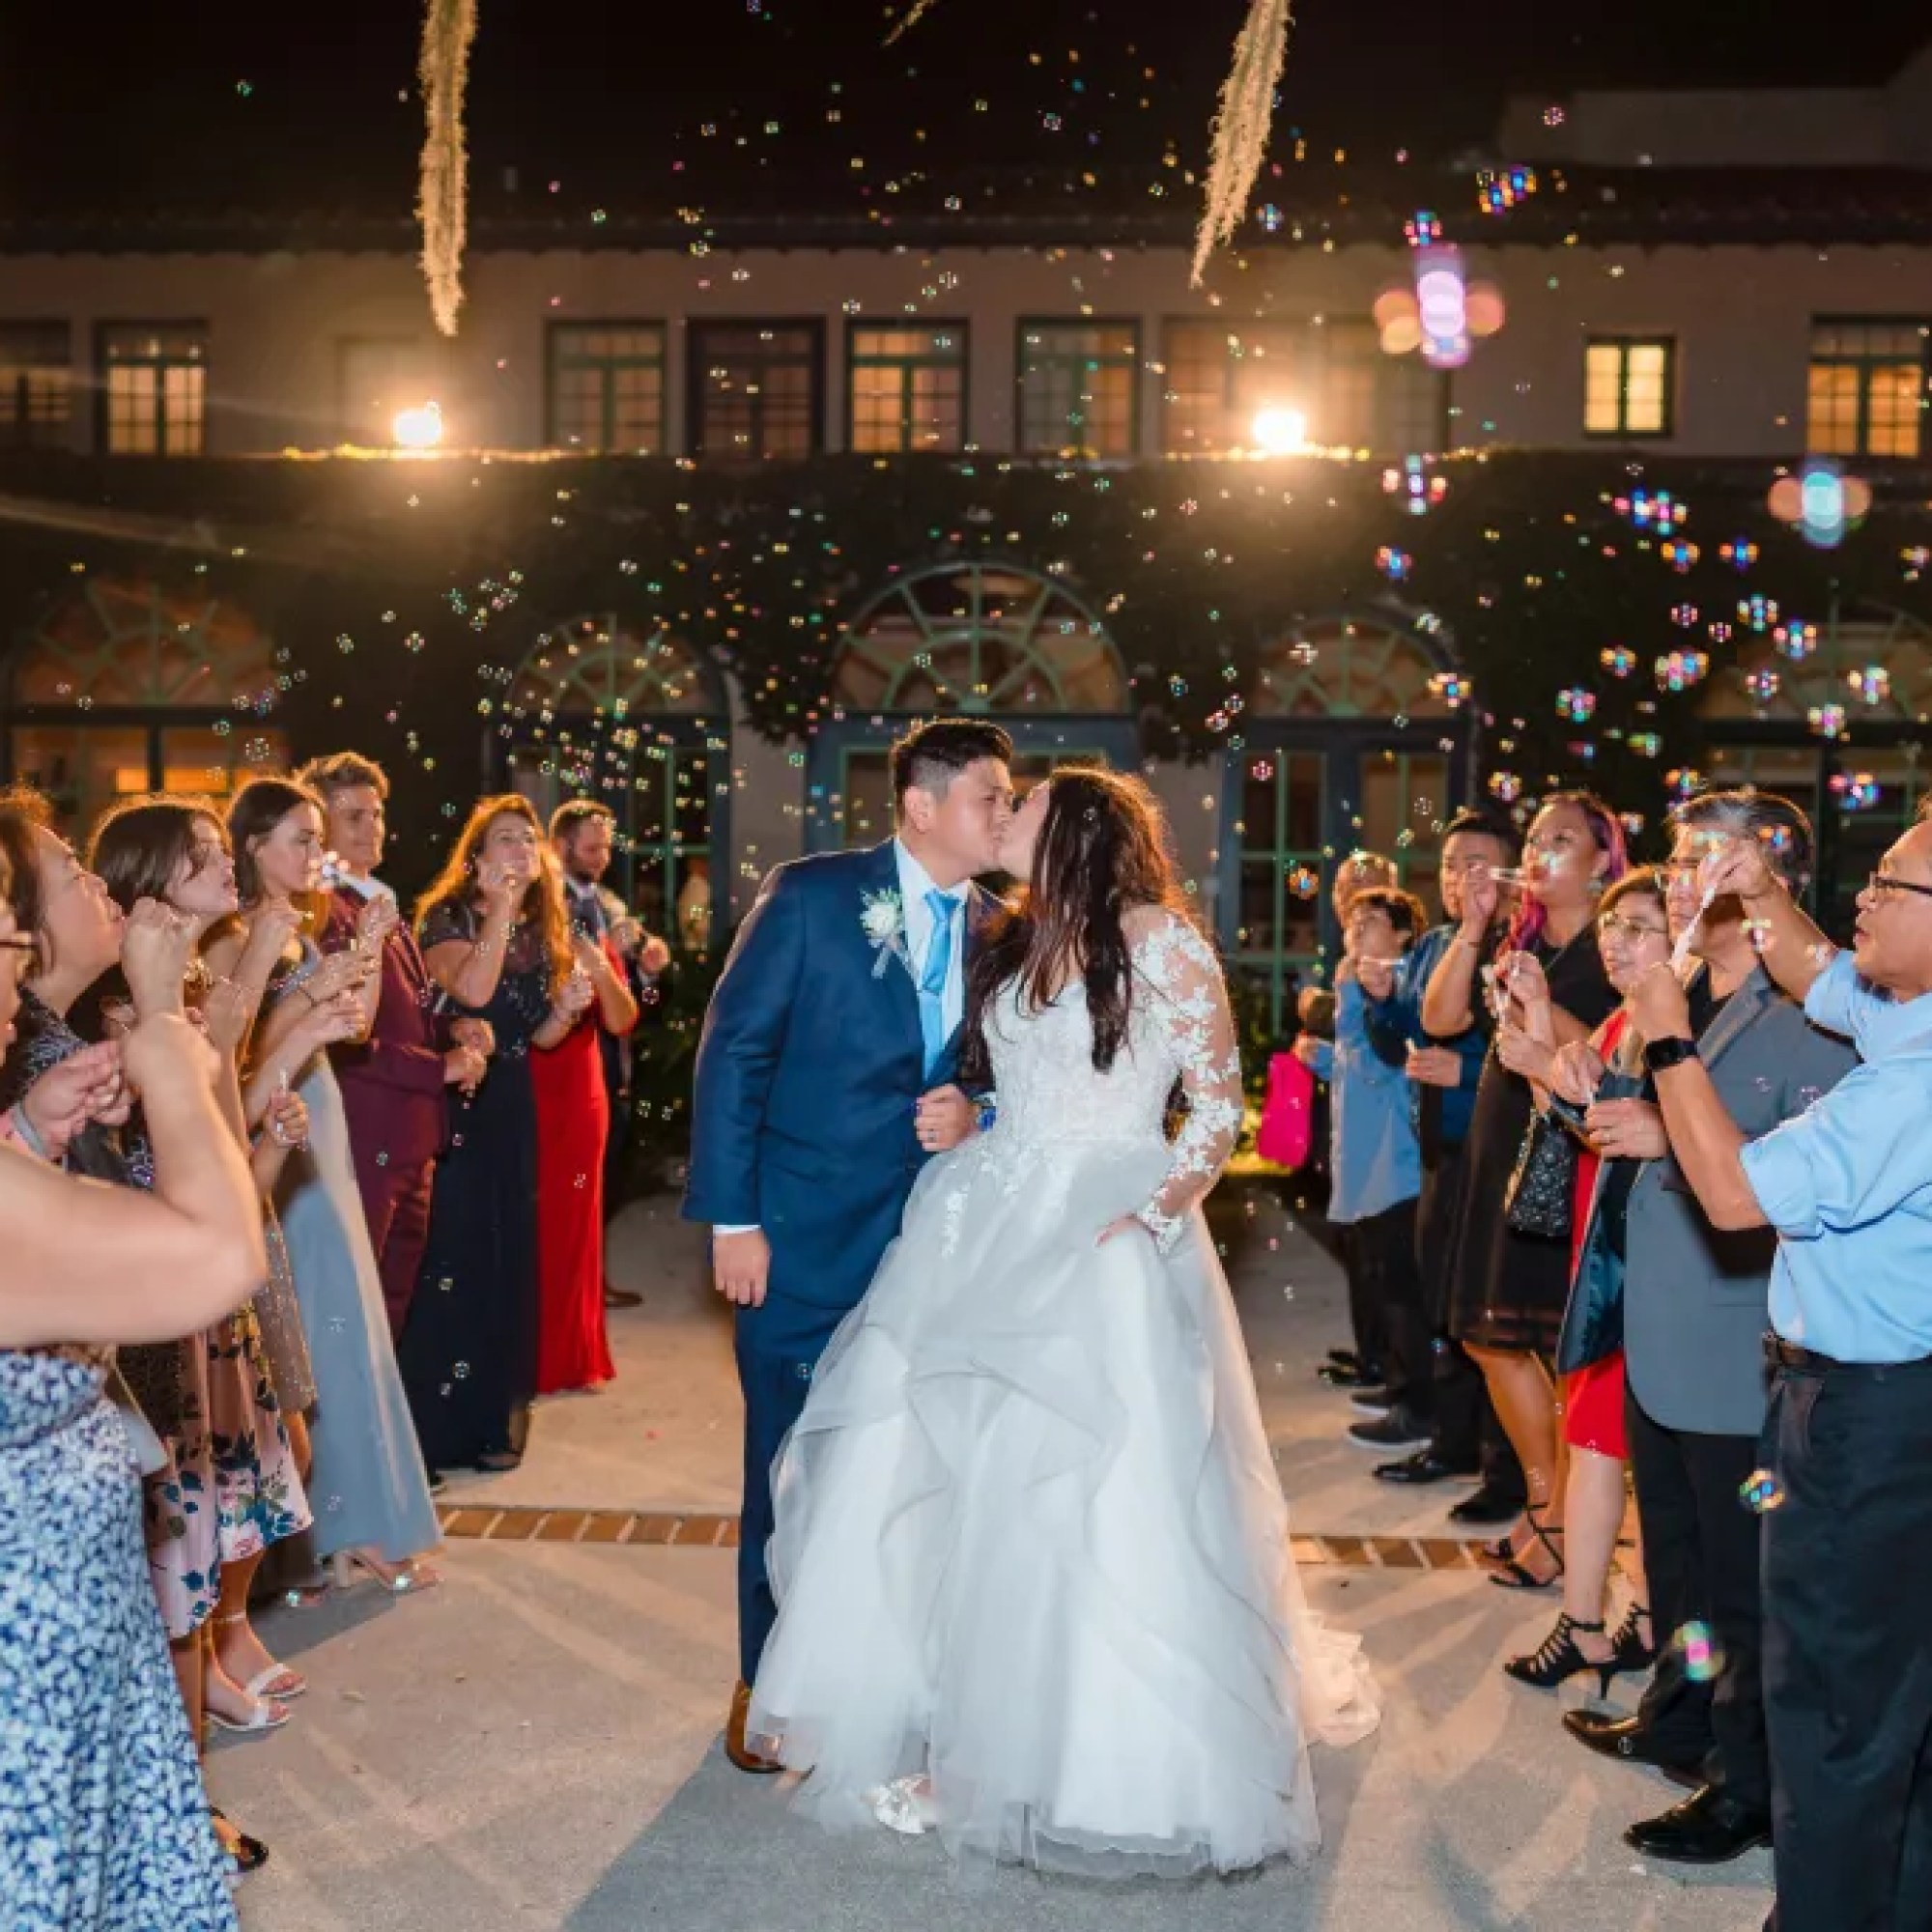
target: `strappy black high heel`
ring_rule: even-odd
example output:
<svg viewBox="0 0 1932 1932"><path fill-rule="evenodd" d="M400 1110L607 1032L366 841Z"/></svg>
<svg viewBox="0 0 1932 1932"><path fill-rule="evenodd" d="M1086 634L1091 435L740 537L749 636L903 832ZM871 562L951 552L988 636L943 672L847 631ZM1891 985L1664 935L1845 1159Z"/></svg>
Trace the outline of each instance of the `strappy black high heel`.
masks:
<svg viewBox="0 0 1932 1932"><path fill-rule="evenodd" d="M1614 1652L1605 1660L1587 1658L1574 1639L1577 1633L1604 1635L1605 1628L1604 1622L1585 1623L1561 1612L1548 1635L1536 1651L1506 1660L1501 1668L1514 1679L1541 1690L1552 1690L1573 1676L1595 1671L1600 1679L1600 1696L1606 1696L1610 1679L1623 1668Z"/></svg>
<svg viewBox="0 0 1932 1932"><path fill-rule="evenodd" d="M1539 1511L1533 1505L1524 1510L1535 1542L1541 1543L1556 1566L1548 1577L1540 1577L1526 1568L1514 1551L1494 1558L1500 1567L1490 1575L1491 1582L1499 1587L1521 1590L1544 1590L1553 1586L1565 1572L1564 1558L1551 1539L1563 1536L1561 1528L1546 1530ZM1529 1546L1525 1546L1523 1553L1527 1555Z"/></svg>
<svg viewBox="0 0 1932 1932"><path fill-rule="evenodd" d="M1640 1621L1648 1618L1649 1612L1647 1605L1632 1603L1624 1618L1611 1636L1619 1670L1635 1672L1648 1668L1656 1662L1657 1652L1654 1640L1646 1641L1640 1633Z"/></svg>

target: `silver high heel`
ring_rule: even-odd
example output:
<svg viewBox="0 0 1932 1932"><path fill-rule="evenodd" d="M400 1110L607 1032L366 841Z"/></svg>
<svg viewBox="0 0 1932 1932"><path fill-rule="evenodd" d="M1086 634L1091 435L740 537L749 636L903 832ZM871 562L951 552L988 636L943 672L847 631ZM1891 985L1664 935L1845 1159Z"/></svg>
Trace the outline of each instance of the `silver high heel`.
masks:
<svg viewBox="0 0 1932 1932"><path fill-rule="evenodd" d="M936 1826L937 1818L929 1779L923 1775L898 1778L867 1794L877 1820L892 1831L906 1836L922 1836Z"/></svg>

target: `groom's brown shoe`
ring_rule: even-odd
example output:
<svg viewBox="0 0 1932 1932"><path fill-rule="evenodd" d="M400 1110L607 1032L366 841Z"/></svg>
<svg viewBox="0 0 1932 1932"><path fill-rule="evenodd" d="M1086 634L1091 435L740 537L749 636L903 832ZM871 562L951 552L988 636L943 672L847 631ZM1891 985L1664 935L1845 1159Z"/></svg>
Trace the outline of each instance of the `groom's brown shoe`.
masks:
<svg viewBox="0 0 1932 1932"><path fill-rule="evenodd" d="M750 1750L746 1741L746 1728L751 1697L750 1688L741 1681L735 1686L724 1734L724 1747L727 1758L738 1769L749 1774L759 1775L775 1774L782 1769L781 1764Z"/></svg>

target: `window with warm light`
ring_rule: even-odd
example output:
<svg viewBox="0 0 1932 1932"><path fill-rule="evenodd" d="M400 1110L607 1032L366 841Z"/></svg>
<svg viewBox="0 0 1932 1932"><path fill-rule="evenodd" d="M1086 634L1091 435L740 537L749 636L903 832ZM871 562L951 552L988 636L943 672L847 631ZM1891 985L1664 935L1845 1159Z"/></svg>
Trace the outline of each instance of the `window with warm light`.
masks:
<svg viewBox="0 0 1932 1932"><path fill-rule="evenodd" d="M71 332L67 323L0 323L0 446L18 448L59 448L68 444L72 384Z"/></svg>
<svg viewBox="0 0 1932 1932"><path fill-rule="evenodd" d="M1019 446L1023 455L1119 458L1135 455L1139 441L1139 330L1133 322L1074 322L1022 321L1018 327Z"/></svg>
<svg viewBox="0 0 1932 1932"><path fill-rule="evenodd" d="M1164 329L1163 447L1168 454L1289 453L1282 426L1298 415L1308 445L1398 453L1440 449L1446 440L1445 379L1414 358L1383 356L1371 318L1303 323L1173 321Z"/></svg>
<svg viewBox="0 0 1932 1932"><path fill-rule="evenodd" d="M848 327L848 402L851 450L864 453L957 452L966 442L966 325L960 324L923 325L916 327L877 326L853 323Z"/></svg>
<svg viewBox="0 0 1932 1932"><path fill-rule="evenodd" d="M824 342L821 324L815 323L696 323L690 330L692 449L705 458L794 460L809 457L822 447Z"/></svg>
<svg viewBox="0 0 1932 1932"><path fill-rule="evenodd" d="M103 324L98 334L103 445L109 454L173 456L203 454L205 447L206 384L209 332L204 323Z"/></svg>
<svg viewBox="0 0 1932 1932"><path fill-rule="evenodd" d="M1585 345L1584 432L1591 437L1665 439L1673 434L1675 343L1665 338L1596 338Z"/></svg>
<svg viewBox="0 0 1932 1932"><path fill-rule="evenodd" d="M1914 322L1862 319L1822 319L1814 323L1807 384L1807 447L1816 454L1862 457L1917 458L1922 445L1921 418L1927 392L1927 327Z"/></svg>
<svg viewBox="0 0 1932 1932"><path fill-rule="evenodd" d="M664 325L647 322L551 324L548 333L547 446L594 453L658 454L666 450L666 340Z"/></svg>

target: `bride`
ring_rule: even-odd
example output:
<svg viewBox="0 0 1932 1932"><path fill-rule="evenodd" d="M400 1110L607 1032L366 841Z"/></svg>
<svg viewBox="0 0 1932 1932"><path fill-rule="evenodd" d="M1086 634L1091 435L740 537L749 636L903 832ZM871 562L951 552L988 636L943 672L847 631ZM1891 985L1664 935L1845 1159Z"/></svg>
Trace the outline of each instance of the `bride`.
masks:
<svg viewBox="0 0 1932 1932"><path fill-rule="evenodd" d="M1242 1869L1320 1843L1307 1743L1353 1743L1377 1724L1376 1694L1356 1638L1324 1631L1306 1606L1290 1549L1288 1520L1232 1300L1199 1207L1233 1148L1241 1115L1239 1067L1225 988L1212 952L1183 913L1156 806L1138 781L1079 768L1038 785L1001 829L1001 865L1030 884L1019 908L986 936L970 967L965 1068L997 1090L996 1124L925 1167L867 1296L839 1327L774 1470L777 1525L768 1559L781 1611L756 1678L748 1729L762 1749L804 1776L797 1803L832 1830L876 1820L909 1834L933 1830L951 1851L1100 1876ZM1188 1102L1178 1136L1163 1133L1177 1077Z"/></svg>

